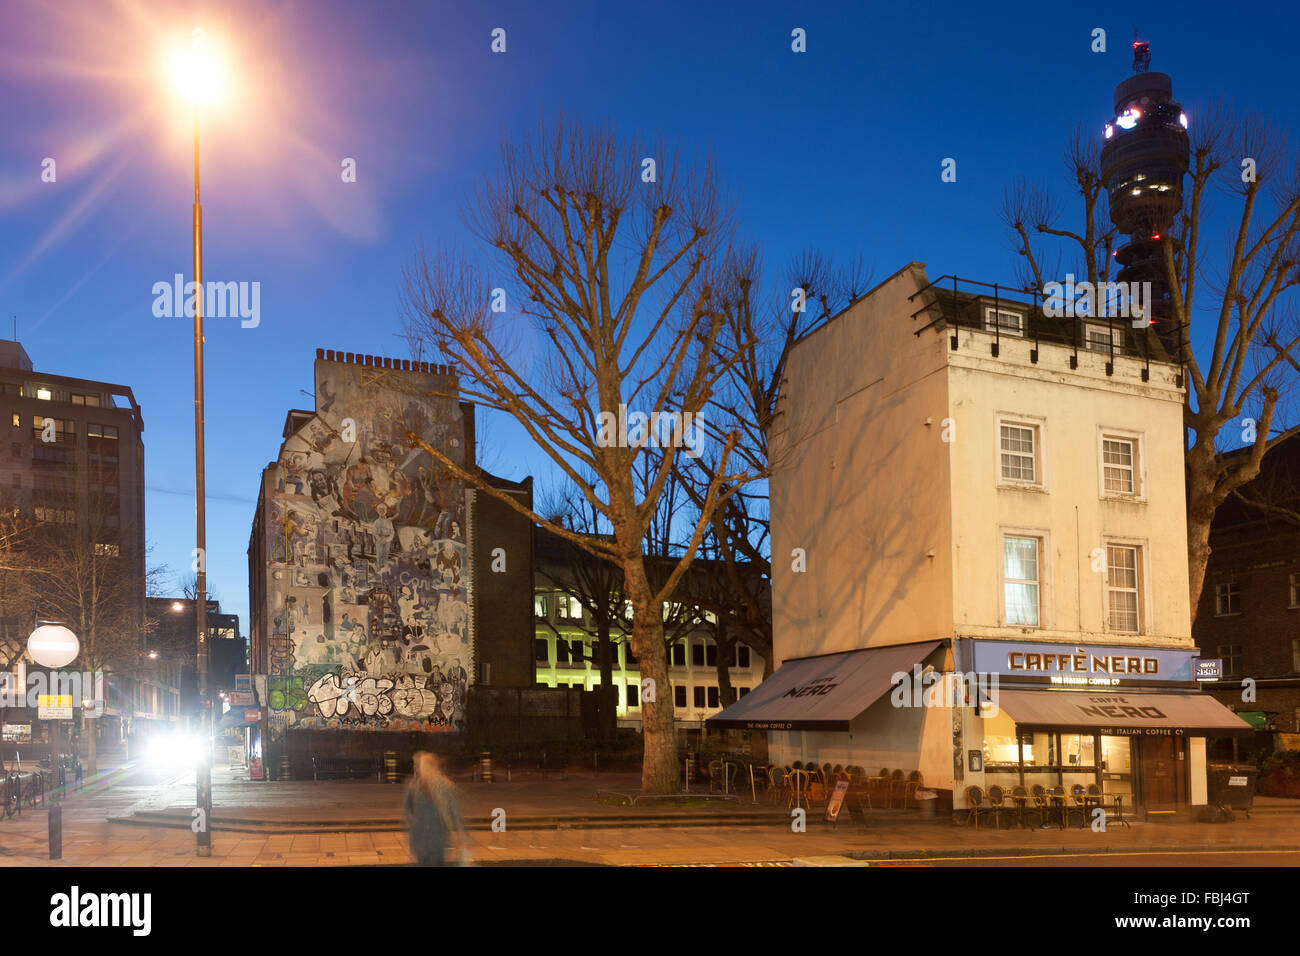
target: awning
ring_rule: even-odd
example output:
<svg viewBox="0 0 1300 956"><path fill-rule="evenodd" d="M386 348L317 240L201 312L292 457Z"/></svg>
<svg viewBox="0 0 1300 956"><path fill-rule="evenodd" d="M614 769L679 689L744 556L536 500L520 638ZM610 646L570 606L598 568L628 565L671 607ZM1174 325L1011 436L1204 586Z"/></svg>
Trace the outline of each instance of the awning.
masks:
<svg viewBox="0 0 1300 956"><path fill-rule="evenodd" d="M1003 691L996 695L997 705L1008 714L1022 731L1074 730L1118 736L1224 736L1253 734L1253 728L1210 695L1193 693L1175 694L1093 693L1070 691Z"/></svg>
<svg viewBox="0 0 1300 956"><path fill-rule="evenodd" d="M218 723L218 729L224 729L249 726L260 722L260 710L256 708L238 707L233 707L223 715Z"/></svg>
<svg viewBox="0 0 1300 956"><path fill-rule="evenodd" d="M788 661L747 695L705 722L708 728L760 730L847 731L851 722L892 688L894 674L909 671L941 645L940 640L920 643L865 649Z"/></svg>

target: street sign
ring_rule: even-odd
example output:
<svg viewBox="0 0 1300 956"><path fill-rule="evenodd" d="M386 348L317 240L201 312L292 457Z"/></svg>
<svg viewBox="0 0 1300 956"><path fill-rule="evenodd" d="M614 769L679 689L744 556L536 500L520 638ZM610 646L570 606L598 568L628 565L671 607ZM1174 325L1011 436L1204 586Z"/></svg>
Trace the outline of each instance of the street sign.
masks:
<svg viewBox="0 0 1300 956"><path fill-rule="evenodd" d="M48 719L71 720L73 716L73 695L38 695L38 719Z"/></svg>
<svg viewBox="0 0 1300 956"><path fill-rule="evenodd" d="M1219 681L1222 677L1222 670L1223 664L1222 659L1196 659L1195 664L1195 680L1200 681Z"/></svg>
<svg viewBox="0 0 1300 956"><path fill-rule="evenodd" d="M29 637L27 647L29 653L39 666L53 668L60 668L72 662L79 653L79 641L71 630L61 625L45 624L36 628Z"/></svg>
<svg viewBox="0 0 1300 956"><path fill-rule="evenodd" d="M252 677L248 674L238 674L234 676L234 690L238 693L250 693L252 690Z"/></svg>
<svg viewBox="0 0 1300 956"><path fill-rule="evenodd" d="M233 691L229 693L228 697L231 708L242 707L255 706L256 702L254 693L251 691Z"/></svg>

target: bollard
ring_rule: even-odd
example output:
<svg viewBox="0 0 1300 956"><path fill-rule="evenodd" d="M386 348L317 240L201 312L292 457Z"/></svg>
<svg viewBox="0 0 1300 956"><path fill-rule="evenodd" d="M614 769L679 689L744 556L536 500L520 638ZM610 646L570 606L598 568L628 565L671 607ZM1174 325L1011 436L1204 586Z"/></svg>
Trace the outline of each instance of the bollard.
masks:
<svg viewBox="0 0 1300 956"><path fill-rule="evenodd" d="M398 783L400 779L398 768L398 756L396 752L390 751L385 751L383 755L384 778L384 782L389 783Z"/></svg>
<svg viewBox="0 0 1300 956"><path fill-rule="evenodd" d="M481 781L489 783L493 782L493 778L492 761L490 752L483 751L479 755L479 776Z"/></svg>
<svg viewBox="0 0 1300 956"><path fill-rule="evenodd" d="M55 802L48 811L48 825L49 859L54 860L62 859L62 805Z"/></svg>

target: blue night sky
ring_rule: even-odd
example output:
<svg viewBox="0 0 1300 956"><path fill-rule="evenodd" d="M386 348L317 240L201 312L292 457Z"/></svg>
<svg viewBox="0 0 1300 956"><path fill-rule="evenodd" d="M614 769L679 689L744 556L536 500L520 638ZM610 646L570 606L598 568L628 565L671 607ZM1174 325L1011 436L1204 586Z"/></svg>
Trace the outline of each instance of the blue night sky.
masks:
<svg viewBox="0 0 1300 956"><path fill-rule="evenodd" d="M312 362L316 347L406 357L398 310L400 273L420 239L430 246L468 239L460 213L466 193L493 167L500 138L531 132L539 119L612 120L619 128L713 154L747 232L774 268L808 247L842 260L861 253L879 280L912 259L927 263L932 277L948 272L1010 284L1015 263L998 216L1004 189L1022 175L1060 188L1064 140L1080 120L1099 132L1110 117L1112 87L1130 73L1133 28L1152 43L1154 69L1169 73L1192 121L1220 96L1296 130L1295 38L1300 14L1206 3L1023 4L711 3L110 2L43 4L4 0L0 24L0 337L17 332L38 370L130 385L144 410L150 563L188 572L193 532L192 344L189 319L154 318L152 285L190 271L191 170L186 112L166 86L166 49L186 42L194 25L230 53L235 80L229 101L206 121L203 156L206 280L261 282L261 323L247 330L236 319L210 320L207 329L209 588L248 625L246 550L261 469L276 456L287 409L312 406ZM488 466L507 477L550 476L543 454L526 447L508 423L487 423ZM1108 30L1108 53L1089 51L1094 27ZM505 55L488 50L494 27L508 31ZM957 183L939 181L944 157L958 160ZM794 27L807 30L808 53L789 50ZM341 182L342 158L357 160L357 183ZM41 182L43 158L56 159L57 181Z"/></svg>

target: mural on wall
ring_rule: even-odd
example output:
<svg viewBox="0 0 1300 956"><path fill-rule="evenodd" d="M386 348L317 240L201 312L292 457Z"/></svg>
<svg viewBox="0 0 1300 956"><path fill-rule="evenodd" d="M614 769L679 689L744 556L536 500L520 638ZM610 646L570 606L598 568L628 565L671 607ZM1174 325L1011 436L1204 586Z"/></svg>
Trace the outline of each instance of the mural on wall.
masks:
<svg viewBox="0 0 1300 956"><path fill-rule="evenodd" d="M472 651L464 487L422 450L410 448L405 437L408 428L461 465L464 460L462 411L454 399L416 396L399 384L417 378L411 373L326 361L317 361L318 412L285 441L266 496L268 618L270 622L268 700L272 738L289 728L462 731Z"/></svg>

